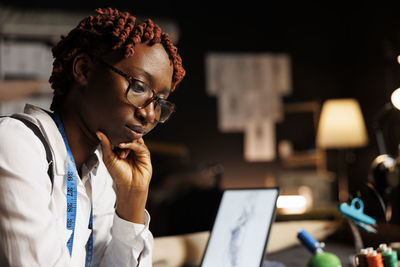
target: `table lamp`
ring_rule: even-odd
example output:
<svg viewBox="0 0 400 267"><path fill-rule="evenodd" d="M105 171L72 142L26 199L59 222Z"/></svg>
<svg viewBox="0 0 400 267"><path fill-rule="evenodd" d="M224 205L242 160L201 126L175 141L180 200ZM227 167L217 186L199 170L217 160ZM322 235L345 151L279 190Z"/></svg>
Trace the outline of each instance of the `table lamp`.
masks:
<svg viewBox="0 0 400 267"><path fill-rule="evenodd" d="M349 98L350 99L333 99L325 101L323 105L318 126L316 142L318 147L325 149L338 149L338 162L339 166L338 177L338 197L340 202L348 201L348 186L347 171L345 171L346 165L344 154L340 153L346 149L365 146L368 142L368 138L364 121L360 106L357 100Z"/></svg>

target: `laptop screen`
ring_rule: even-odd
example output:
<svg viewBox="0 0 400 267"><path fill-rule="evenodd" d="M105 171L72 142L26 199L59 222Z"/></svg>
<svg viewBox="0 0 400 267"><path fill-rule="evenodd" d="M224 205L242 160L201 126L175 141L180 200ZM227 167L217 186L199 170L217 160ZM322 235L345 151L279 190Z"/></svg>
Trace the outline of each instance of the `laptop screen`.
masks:
<svg viewBox="0 0 400 267"><path fill-rule="evenodd" d="M262 188L258 189L229 189L224 191L205 252L201 266L206 267L258 267L262 265L263 258L271 225L275 219L276 203L279 193L279 188Z"/></svg>

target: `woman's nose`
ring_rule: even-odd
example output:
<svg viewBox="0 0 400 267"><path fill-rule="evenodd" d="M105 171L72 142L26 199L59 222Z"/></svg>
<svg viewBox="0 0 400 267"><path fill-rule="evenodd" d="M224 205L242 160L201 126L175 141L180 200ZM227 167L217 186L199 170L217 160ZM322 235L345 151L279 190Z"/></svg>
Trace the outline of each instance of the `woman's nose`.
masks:
<svg viewBox="0 0 400 267"><path fill-rule="evenodd" d="M144 125L148 124L149 123L155 123L155 119L154 101L152 101L146 106L141 108L137 108L135 113L137 117L142 123Z"/></svg>

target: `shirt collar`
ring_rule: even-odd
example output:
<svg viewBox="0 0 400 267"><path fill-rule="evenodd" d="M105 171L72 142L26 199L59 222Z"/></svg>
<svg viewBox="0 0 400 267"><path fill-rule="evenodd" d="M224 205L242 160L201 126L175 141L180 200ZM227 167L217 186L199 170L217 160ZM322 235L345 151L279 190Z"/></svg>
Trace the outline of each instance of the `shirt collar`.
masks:
<svg viewBox="0 0 400 267"><path fill-rule="evenodd" d="M99 165L99 161L98 156L94 152L84 164L82 171L82 176L84 177L90 173L91 172L95 175L97 174L97 170Z"/></svg>
<svg viewBox="0 0 400 267"><path fill-rule="evenodd" d="M50 147L54 158L53 160L55 168L55 173L58 175L65 175L67 171L67 163L66 159L68 156L64 141L61 134L58 129L56 124L51 116L51 113L32 105L28 104L25 106L24 113L26 114L19 114L29 120L38 125ZM84 164L87 168L87 172L93 172L94 175L96 175L99 163L99 158L102 158L101 151L98 147L95 152Z"/></svg>

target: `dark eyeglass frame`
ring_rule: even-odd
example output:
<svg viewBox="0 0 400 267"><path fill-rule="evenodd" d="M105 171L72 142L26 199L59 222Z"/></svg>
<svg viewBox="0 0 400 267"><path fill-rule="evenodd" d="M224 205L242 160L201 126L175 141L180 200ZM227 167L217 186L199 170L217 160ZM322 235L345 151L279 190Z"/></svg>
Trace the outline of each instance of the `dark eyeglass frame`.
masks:
<svg viewBox="0 0 400 267"><path fill-rule="evenodd" d="M173 103L162 98L158 96L152 88L148 85L137 79L109 64L100 58L96 57L96 61L97 60L102 64L114 72L125 78L128 82L128 87L125 94L127 99L134 107L139 109L144 108L152 102L154 101L154 106L156 107L158 103L162 101L162 102L166 103L171 107L170 109L171 111L167 118L162 120L157 120L157 122L163 123L167 121L174 112L176 112L176 105ZM145 86L141 86L150 89L152 93L152 97L149 98L143 105L139 106L138 106L131 102L127 96L130 89L131 91L133 84L136 81L141 83Z"/></svg>

